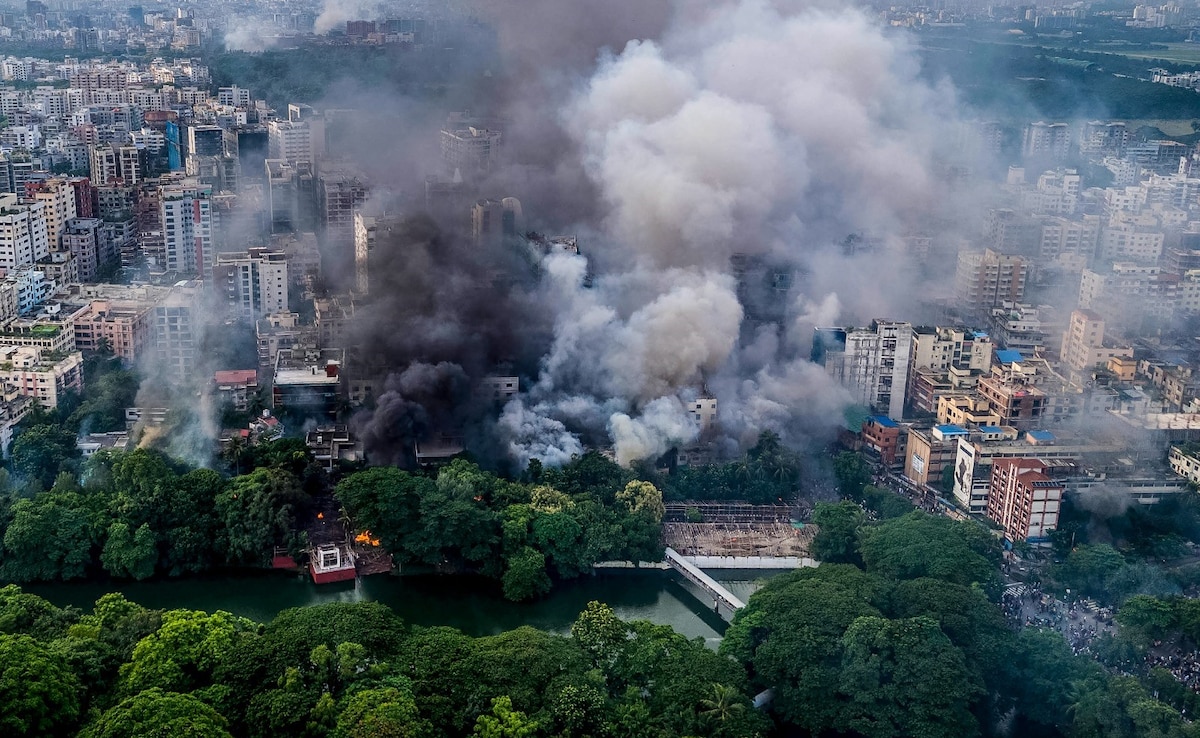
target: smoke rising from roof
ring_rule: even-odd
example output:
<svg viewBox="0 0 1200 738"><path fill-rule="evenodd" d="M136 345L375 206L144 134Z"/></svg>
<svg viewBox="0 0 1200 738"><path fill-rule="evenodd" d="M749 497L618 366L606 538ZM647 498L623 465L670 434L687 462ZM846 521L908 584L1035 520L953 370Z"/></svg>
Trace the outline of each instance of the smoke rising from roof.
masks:
<svg viewBox="0 0 1200 738"><path fill-rule="evenodd" d="M936 172L946 120L953 118L954 96L919 79L917 65L903 38L886 33L861 12L820 3L743 0L683 8L658 40L631 40L620 52L603 54L592 75L575 86L557 114L602 205L596 241L586 250L601 271L590 288L583 287L583 266L577 257L552 257L547 266L548 298L555 309L554 339L527 399L512 408L520 430L509 439L518 458L565 453L564 430L608 437L622 463L656 455L674 444L694 440L700 430L679 401L681 390L706 384L717 399L727 443L743 445L760 430L773 428L793 440L817 439L833 431L850 399L806 357L814 323L913 314L915 278L898 238L947 200ZM746 255L797 279L769 299L785 304L783 328L774 329L746 313L743 295L749 279L732 265ZM881 241L869 254L848 255L836 246L850 234L871 234Z"/></svg>
<svg viewBox="0 0 1200 738"><path fill-rule="evenodd" d="M824 2L747 0L562 4L553 0L475 3L495 27L499 61L480 55L461 67L476 75L452 87L447 105L463 104L469 91L472 111L503 129L501 165L471 181L474 197L519 197L528 229L577 235L585 257L552 250L530 276L530 255L510 243L482 245L467 237L462 219L411 217L378 239L372 269L371 302L360 309L349 344L365 348L366 376L389 376L373 406L353 419L374 458L404 462L414 438L456 427L483 436L471 449L485 448L522 465L534 458L559 465L589 445L611 445L622 464L653 456L700 437L700 426L685 404L705 390L717 397L719 429L704 436L720 450L734 452L769 428L793 443L826 440L841 421L850 395L807 360L814 325L919 317L916 302L930 292L906 250L901 236L934 228L952 231L964 197L943 177L957 104L951 91L925 83L903 35L881 28L863 12ZM404 138L389 155L386 141L347 136L373 177L411 191L435 156L432 145L409 152L415 140L433 142L432 128L449 111L399 96L379 103L409 124L386 129ZM489 422L492 406L476 397L480 379L492 373L520 375L525 393ZM357 4L329 1L321 18L332 29L335 16L374 17ZM869 248L843 248L851 234L870 237ZM405 375L409 366L421 366L424 385ZM409 196L401 211L416 211Z"/></svg>

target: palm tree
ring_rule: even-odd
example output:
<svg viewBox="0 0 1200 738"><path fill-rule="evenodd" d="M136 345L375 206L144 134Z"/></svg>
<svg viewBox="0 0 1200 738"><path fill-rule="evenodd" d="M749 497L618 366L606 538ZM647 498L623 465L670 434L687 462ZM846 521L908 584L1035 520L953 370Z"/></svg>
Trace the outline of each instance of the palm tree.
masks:
<svg viewBox="0 0 1200 738"><path fill-rule="evenodd" d="M745 711L746 707L738 690L731 686L719 683L712 683L710 689L710 696L700 701L700 716L718 723L723 724L733 716Z"/></svg>

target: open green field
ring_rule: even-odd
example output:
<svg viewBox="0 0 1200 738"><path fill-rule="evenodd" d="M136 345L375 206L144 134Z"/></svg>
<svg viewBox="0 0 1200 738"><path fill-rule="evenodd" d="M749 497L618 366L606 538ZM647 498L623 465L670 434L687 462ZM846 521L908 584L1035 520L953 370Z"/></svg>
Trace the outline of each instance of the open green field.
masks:
<svg viewBox="0 0 1200 738"><path fill-rule="evenodd" d="M1135 59L1157 59L1184 64L1195 64L1200 65L1200 44L1192 43L1170 43L1167 50L1157 50L1147 51L1126 49L1120 45L1103 46L1099 45L1088 50L1100 52L1117 54Z"/></svg>
<svg viewBox="0 0 1200 738"><path fill-rule="evenodd" d="M1195 119L1130 119L1124 121L1130 131L1134 131L1143 126L1156 127L1168 136L1186 136L1195 133L1191 125Z"/></svg>

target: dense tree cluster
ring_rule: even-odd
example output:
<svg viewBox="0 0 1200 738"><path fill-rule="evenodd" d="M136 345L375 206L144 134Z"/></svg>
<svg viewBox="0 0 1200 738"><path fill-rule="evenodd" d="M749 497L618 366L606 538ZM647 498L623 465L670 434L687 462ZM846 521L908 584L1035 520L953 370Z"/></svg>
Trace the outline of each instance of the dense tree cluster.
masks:
<svg viewBox="0 0 1200 738"><path fill-rule="evenodd" d="M303 484L311 460L286 455L279 465L258 468L246 474L227 479L213 470L189 468L156 451L140 449L128 452L99 452L87 461L79 475L61 471L44 492L35 483L22 494L9 489L0 499L0 578L18 582L74 579L102 571L114 577L144 579L157 574L175 576L200 572L219 565L262 564L277 545L298 549L296 521L310 501ZM22 435L18 442L29 439L42 425ZM261 453L271 454L269 444Z"/></svg>
<svg viewBox="0 0 1200 738"><path fill-rule="evenodd" d="M759 504L774 504L791 501L797 493L801 476L801 466L798 454L786 448L777 434L768 431L761 434L756 444L740 459L729 463L678 467L673 474L657 479L663 490L664 498L671 500L729 500Z"/></svg>
<svg viewBox="0 0 1200 738"><path fill-rule="evenodd" d="M1118 736L1193 736L1199 733L1173 706L1157 699L1139 680L1108 674L1090 658L1073 655L1060 634L1031 628L1015 633L994 601L998 596L998 541L982 527L915 512L890 520L871 522L856 503L818 504L814 516L823 525L813 546L829 563L774 578L736 615L720 651L747 665L753 688L775 688L775 714L785 723L817 735L912 736L958 738L989 734L1003 721L1012 720L1012 735Z"/></svg>
<svg viewBox="0 0 1200 738"><path fill-rule="evenodd" d="M465 460L456 460L431 478L392 468L372 468L352 474L337 485L335 493L357 531L367 530L398 559L453 570L472 570L501 580L505 597L522 601L548 592L554 579L570 579L591 571L593 563L605 560L652 561L662 559L660 535L664 507L661 492L651 483L633 479L624 469L592 452L557 470L535 470L529 482L506 481Z"/></svg>
<svg viewBox="0 0 1200 738"><path fill-rule="evenodd" d="M380 736L518 738L567 736L747 738L768 733L769 720L751 707L743 667L661 625L622 622L607 606L591 602L565 637L527 628L475 639L449 628L411 629L383 605L339 603L285 611L265 626L223 612L149 611L114 594L103 597L89 614L61 610L10 585L0 590L0 726L6 736L81 736L87 738L145 736L375 738Z"/></svg>

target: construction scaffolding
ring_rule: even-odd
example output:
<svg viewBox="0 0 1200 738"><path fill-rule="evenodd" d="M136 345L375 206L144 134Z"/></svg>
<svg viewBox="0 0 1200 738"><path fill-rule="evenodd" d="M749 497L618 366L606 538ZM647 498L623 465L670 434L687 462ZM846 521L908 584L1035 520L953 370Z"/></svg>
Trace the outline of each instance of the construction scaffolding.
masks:
<svg viewBox="0 0 1200 738"><path fill-rule="evenodd" d="M788 557L808 557L811 541L816 529L812 525L800 527L790 522L758 523L704 523L670 522L663 525L663 543L683 556Z"/></svg>
<svg viewBox="0 0 1200 738"><path fill-rule="evenodd" d="M807 510L797 505L757 505L741 502L684 501L666 503L664 521L668 523L700 522L709 523L790 523L806 515Z"/></svg>

